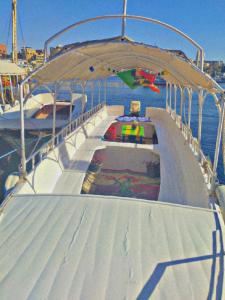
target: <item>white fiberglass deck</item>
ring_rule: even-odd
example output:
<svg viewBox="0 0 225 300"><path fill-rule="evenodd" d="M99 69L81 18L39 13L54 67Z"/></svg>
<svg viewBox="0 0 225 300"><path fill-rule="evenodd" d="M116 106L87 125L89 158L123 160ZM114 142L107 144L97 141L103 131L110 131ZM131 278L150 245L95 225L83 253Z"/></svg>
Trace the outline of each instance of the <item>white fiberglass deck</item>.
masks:
<svg viewBox="0 0 225 300"><path fill-rule="evenodd" d="M182 136L181 132L177 127L175 123L165 111L160 109L151 109L150 114L152 121L156 128L159 144L155 145L135 144L129 143L109 142L103 141L102 138L107 129L116 117L109 116L99 124L91 135L87 138L82 146L78 149L70 163L65 168L61 176L55 186L54 193L79 194L81 190L83 181L94 152L98 149L108 145L113 146L127 147L127 152L129 155L129 149L136 148L142 148L155 150L160 155L161 183L160 188L159 201L175 203L208 208L209 206L209 200L206 186L197 160Z"/></svg>
<svg viewBox="0 0 225 300"><path fill-rule="evenodd" d="M212 210L201 209L157 202L114 198L113 197L54 195L23 195L15 197L6 205L0 221L0 299L12 300L17 299L98 299L149 299L162 299L187 300L224 299L224 253L223 238L224 226L217 213Z"/></svg>

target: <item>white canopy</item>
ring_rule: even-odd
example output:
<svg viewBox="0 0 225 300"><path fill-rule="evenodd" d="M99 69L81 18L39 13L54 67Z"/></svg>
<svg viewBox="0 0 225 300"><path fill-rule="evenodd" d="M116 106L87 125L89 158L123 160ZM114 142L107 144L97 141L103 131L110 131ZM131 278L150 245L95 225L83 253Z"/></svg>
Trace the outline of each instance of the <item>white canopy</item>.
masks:
<svg viewBox="0 0 225 300"><path fill-rule="evenodd" d="M98 41L93 41L75 44L69 47L69 50L62 51L60 54L48 62L34 73L32 77L36 79L41 83L47 82L48 83L60 80L69 80L74 78L82 80L86 80L103 78L115 74L120 71L135 68L149 69L157 73L164 72L163 78L171 83L183 86L191 87L194 89L202 88L212 92L218 92L223 89L208 75L197 68L195 64L176 51L172 51L163 49L149 45L134 42L126 38L116 38Z"/></svg>
<svg viewBox="0 0 225 300"><path fill-rule="evenodd" d="M14 63L8 61L0 60L0 75L25 75L26 71L18 66Z"/></svg>

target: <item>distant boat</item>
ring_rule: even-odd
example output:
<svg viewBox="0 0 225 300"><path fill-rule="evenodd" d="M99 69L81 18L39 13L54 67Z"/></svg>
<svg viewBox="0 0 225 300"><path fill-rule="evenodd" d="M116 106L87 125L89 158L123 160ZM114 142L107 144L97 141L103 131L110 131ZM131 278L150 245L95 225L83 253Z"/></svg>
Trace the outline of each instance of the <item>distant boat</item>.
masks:
<svg viewBox="0 0 225 300"><path fill-rule="evenodd" d="M54 99L51 93L42 93L29 97L25 105L25 121L27 129L32 130L51 129L53 121L53 113ZM61 128L67 124L75 118L76 112L75 101L77 104L79 100L80 103L85 102L84 105L85 105L87 98L85 94L83 98L82 94L73 93L71 102L67 101L62 101L57 100L56 105L56 128ZM0 129L20 129L20 105L18 102L14 107L10 107L10 109L0 114Z"/></svg>
<svg viewBox="0 0 225 300"><path fill-rule="evenodd" d="M18 66L16 64L6 60L0 60L0 110L3 112L8 110L16 104L19 96L19 83L26 75L26 71Z"/></svg>

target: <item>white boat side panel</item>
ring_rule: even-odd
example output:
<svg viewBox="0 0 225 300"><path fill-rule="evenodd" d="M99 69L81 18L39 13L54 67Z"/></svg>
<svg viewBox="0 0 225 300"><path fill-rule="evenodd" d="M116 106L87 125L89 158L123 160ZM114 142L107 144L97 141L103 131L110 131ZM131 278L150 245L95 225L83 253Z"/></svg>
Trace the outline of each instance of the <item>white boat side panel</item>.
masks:
<svg viewBox="0 0 225 300"><path fill-rule="evenodd" d="M83 145L78 149L73 157L70 162L68 168L65 168L62 174L57 182L53 191L54 193L79 194L81 190L84 179L88 168L94 154L96 150L105 147L104 143L101 139L109 126L115 120L115 116L110 116L112 117L108 117L100 123L85 141Z"/></svg>
<svg viewBox="0 0 225 300"><path fill-rule="evenodd" d="M0 225L0 299L147 299L151 296L151 299L212 299L223 299L224 269L223 263L224 257L223 239L224 225L220 224L218 216L214 211L154 202L94 196L27 195L14 197L6 207Z"/></svg>

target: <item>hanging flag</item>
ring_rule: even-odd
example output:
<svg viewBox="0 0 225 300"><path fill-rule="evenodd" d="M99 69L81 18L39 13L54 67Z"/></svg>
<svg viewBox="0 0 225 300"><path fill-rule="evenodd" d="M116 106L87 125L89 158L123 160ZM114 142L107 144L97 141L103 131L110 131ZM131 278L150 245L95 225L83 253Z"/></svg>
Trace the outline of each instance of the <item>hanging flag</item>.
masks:
<svg viewBox="0 0 225 300"><path fill-rule="evenodd" d="M160 93L160 89L155 85L154 84L150 84L149 87L152 91L159 93Z"/></svg>
<svg viewBox="0 0 225 300"><path fill-rule="evenodd" d="M120 72L117 73L118 77L128 86L132 89L134 89L140 86L144 86L148 87L153 91L159 93L160 93L160 91L158 87L154 85L155 79L156 81L157 74L152 74L145 71L141 69L133 69L129 70Z"/></svg>
<svg viewBox="0 0 225 300"><path fill-rule="evenodd" d="M132 89L134 89L138 87L139 85L140 87L140 85L136 79L136 71L135 69L131 69L131 70L124 71L122 72L118 72L117 75L120 79Z"/></svg>
<svg viewBox="0 0 225 300"><path fill-rule="evenodd" d="M160 89L155 85L154 84L154 83L156 79L157 75L155 74L148 73L142 70L141 71L140 69L139 74L149 81L150 84L148 85L151 90L155 92L160 93Z"/></svg>
<svg viewBox="0 0 225 300"><path fill-rule="evenodd" d="M138 72L140 75L141 76L148 80L150 84L153 84L155 82L156 78L157 75L155 74L151 74L146 72L142 70L139 70Z"/></svg>

